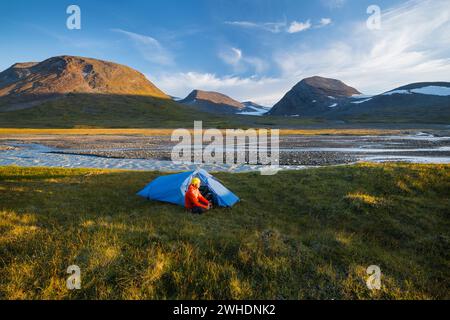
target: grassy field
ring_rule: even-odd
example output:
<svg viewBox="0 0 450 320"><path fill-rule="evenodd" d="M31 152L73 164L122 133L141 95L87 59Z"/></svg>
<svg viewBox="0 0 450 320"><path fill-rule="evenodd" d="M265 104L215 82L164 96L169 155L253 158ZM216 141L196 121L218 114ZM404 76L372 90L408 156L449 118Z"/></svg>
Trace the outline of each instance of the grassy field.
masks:
<svg viewBox="0 0 450 320"><path fill-rule="evenodd" d="M322 168L296 172L283 172L271 177L255 174L216 174L220 179L243 199L234 209L219 209L202 216L188 214L183 209L172 205L147 201L134 194L159 174L152 172L139 172L1 167L0 173L0 299L7 299L261 299L450 299L450 165L362 165ZM371 291L365 286L368 265L380 265L383 274L381 291ZM65 284L67 267L74 264L81 266L82 290L68 291Z"/></svg>
<svg viewBox="0 0 450 320"><path fill-rule="evenodd" d="M230 119L224 116L207 114L193 110L170 100L137 96L103 95L71 94L64 98L48 101L38 106L31 108L6 112L0 112L0 127L7 128L82 128L88 129L95 128L174 128L185 127L187 123L193 126L194 120L204 119L205 125L220 128L226 127Z"/></svg>
<svg viewBox="0 0 450 320"><path fill-rule="evenodd" d="M254 127L261 128L272 127L295 128L307 125L324 124L325 120L317 119L309 119L282 117L258 117L221 115L197 111L190 107L170 100L138 96L79 94L74 93L58 99L50 100L34 107L3 112L2 108L11 107L11 103L0 99L0 128L34 128L41 129L54 128L77 129L110 128L192 128L194 120L202 120L205 128L247 128Z"/></svg>
<svg viewBox="0 0 450 320"><path fill-rule="evenodd" d="M31 108L20 109L20 105L16 110L4 109L13 107L10 102L0 99L0 128L71 129L116 129L155 128L159 129L172 128L192 128L194 120L202 120L205 128L272 128L293 129L316 128L322 129L333 128L355 128L362 131L366 128L396 129L401 127L410 128L419 128L433 126L441 126L449 122L438 115L431 120L425 115L407 120L401 120L405 117L380 119L372 117L350 119L337 119L269 116L259 117L232 115L223 115L200 112L189 107L170 100L138 96L79 94L74 93L57 99L49 100Z"/></svg>

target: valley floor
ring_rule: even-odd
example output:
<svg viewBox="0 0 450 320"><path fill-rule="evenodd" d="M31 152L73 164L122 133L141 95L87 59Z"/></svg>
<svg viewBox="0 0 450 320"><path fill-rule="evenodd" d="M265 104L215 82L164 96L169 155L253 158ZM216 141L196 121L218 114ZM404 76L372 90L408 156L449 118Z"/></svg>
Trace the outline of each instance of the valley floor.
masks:
<svg viewBox="0 0 450 320"><path fill-rule="evenodd" d="M217 209L203 216L191 215L182 208L167 204L147 201L136 196L136 192L160 174L153 172L114 171L87 169L65 169L0 167L0 299L363 299L449 299L450 271L450 169L450 165L361 164L357 165L279 173L274 176L261 176L255 173L236 174L220 173L216 176L243 200L232 209ZM366 268L376 264L382 269L381 290L369 291L366 285ZM81 268L82 289L74 291L66 290L67 267L77 265Z"/></svg>
<svg viewBox="0 0 450 320"><path fill-rule="evenodd" d="M170 161L172 150L180 141L171 141L170 130L112 130L87 132L75 130L54 130L30 131L24 128L22 133L0 129L0 166L7 165L79 168L120 169L166 171L177 171L192 170L198 166L194 164L178 164ZM316 166L339 165L361 162L375 162L400 161L414 163L450 163L450 132L421 131L415 130L406 131L348 130L282 130L279 143L279 163L282 169L302 169ZM210 171L231 171L235 172L256 171L260 168L253 163L234 166L221 163L205 163L203 168ZM241 155L246 153L245 145L240 145L237 149ZM252 145L252 156L257 148ZM210 145L205 142L203 147Z"/></svg>

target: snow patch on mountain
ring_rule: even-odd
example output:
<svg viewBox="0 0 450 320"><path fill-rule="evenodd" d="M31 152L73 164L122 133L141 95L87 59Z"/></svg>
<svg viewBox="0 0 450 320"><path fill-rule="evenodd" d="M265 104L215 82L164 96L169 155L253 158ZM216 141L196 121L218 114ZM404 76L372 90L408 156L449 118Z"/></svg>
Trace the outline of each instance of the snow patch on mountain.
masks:
<svg viewBox="0 0 450 320"><path fill-rule="evenodd" d="M425 87L411 90L411 92L419 94L431 95L442 96L450 96L450 87L432 86L427 86L429 87Z"/></svg>
<svg viewBox="0 0 450 320"><path fill-rule="evenodd" d="M366 99L352 102L350 103L354 104L361 104L369 101L373 99L371 98Z"/></svg>
<svg viewBox="0 0 450 320"><path fill-rule="evenodd" d="M349 98L354 99L366 99L374 97L372 96L374 95L359 94L355 94L353 95Z"/></svg>
<svg viewBox="0 0 450 320"><path fill-rule="evenodd" d="M405 90L395 90L388 92L384 93L385 96L397 94L421 94L425 95L446 96L450 96L450 87L434 86L427 86L427 87Z"/></svg>
<svg viewBox="0 0 450 320"><path fill-rule="evenodd" d="M396 94L413 94L409 91L411 90L394 90L383 94L384 96L388 96Z"/></svg>
<svg viewBox="0 0 450 320"><path fill-rule="evenodd" d="M249 103L244 103L246 106L247 110L250 109L254 111L245 111L237 113L238 115L255 116L262 116L269 111L270 108L260 107L256 107L255 105L247 104Z"/></svg>
<svg viewBox="0 0 450 320"><path fill-rule="evenodd" d="M254 112L244 112L236 113L237 115L252 116L262 116L266 113L268 112L266 111L262 112L260 111L256 111Z"/></svg>

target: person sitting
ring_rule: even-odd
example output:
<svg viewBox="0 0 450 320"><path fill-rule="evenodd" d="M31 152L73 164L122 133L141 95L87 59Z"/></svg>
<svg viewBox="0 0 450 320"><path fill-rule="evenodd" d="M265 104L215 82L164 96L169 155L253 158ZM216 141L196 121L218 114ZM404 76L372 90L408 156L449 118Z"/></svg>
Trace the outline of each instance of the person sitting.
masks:
<svg viewBox="0 0 450 320"><path fill-rule="evenodd" d="M199 178L193 178L191 183L186 193L185 198L185 207L193 213L196 214L202 214L211 209L211 203L205 198L204 198L199 189L201 182Z"/></svg>

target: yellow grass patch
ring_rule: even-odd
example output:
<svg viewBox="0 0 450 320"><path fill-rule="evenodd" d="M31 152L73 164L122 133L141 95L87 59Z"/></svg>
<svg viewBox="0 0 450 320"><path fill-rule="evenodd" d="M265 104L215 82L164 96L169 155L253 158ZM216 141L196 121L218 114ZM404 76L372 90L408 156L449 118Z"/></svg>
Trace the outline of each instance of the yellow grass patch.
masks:
<svg viewBox="0 0 450 320"><path fill-rule="evenodd" d="M7 284L3 288L6 295L10 300L22 300L29 299L28 292L25 288L32 282L34 277L33 266L30 262L18 263L12 263L12 264L5 268L3 276L9 280Z"/></svg>
<svg viewBox="0 0 450 320"><path fill-rule="evenodd" d="M336 240L343 245L347 246L351 244L352 242L352 236L349 234L342 232L338 232L336 236Z"/></svg>
<svg viewBox="0 0 450 320"><path fill-rule="evenodd" d="M18 215L17 213L1 211L0 214L0 243L10 241L15 241L21 238L33 235L38 229L38 227L34 225L35 221L36 221L34 216L29 214Z"/></svg>
<svg viewBox="0 0 450 320"><path fill-rule="evenodd" d="M356 192L358 193L352 193L348 194L345 198L355 204L363 204L375 207L382 205L384 203L384 199L383 198L374 196L360 192Z"/></svg>
<svg viewBox="0 0 450 320"><path fill-rule="evenodd" d="M248 282L240 280L236 275L233 275L233 276L230 281L230 292L232 299L237 299L235 300L244 299L252 293L251 287L248 283Z"/></svg>

